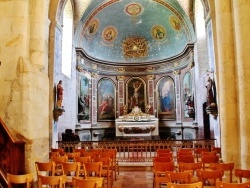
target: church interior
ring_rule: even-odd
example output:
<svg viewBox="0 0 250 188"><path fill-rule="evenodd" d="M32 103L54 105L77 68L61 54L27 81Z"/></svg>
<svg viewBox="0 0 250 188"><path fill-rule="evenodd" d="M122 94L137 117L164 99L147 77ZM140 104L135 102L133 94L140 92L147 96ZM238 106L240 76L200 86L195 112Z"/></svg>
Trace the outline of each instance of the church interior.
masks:
<svg viewBox="0 0 250 188"><path fill-rule="evenodd" d="M132 141L137 147L137 157L141 142L156 141L152 146L156 153L157 144L165 143L169 147L177 148L176 140L185 144L201 142L220 149L220 158L225 162L234 162L234 168L250 169L250 123L249 104L250 88L248 84L250 72L249 54L250 50L249 39L250 1L242 0L142 0L42 0L28 1L13 0L9 1L0 1L0 21L2 26L0 33L0 170L0 188L6 181L6 173L35 173L35 161L48 161L51 156L52 148L58 148L72 142L75 148L99 146L103 143L111 145L126 141ZM124 161L129 163L130 158ZM73 152L72 147L68 152Z"/></svg>

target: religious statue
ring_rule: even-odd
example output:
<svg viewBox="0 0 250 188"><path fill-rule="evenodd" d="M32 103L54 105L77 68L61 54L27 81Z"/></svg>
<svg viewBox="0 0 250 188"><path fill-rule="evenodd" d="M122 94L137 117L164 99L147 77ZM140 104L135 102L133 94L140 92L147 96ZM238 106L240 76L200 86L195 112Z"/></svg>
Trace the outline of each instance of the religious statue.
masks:
<svg viewBox="0 0 250 188"><path fill-rule="evenodd" d="M142 83L140 82L141 83L135 82L137 83L133 83L134 93L132 97L131 95L131 104L130 109L132 109L136 106L139 106L139 94L140 96L139 90L141 86Z"/></svg>
<svg viewBox="0 0 250 188"><path fill-rule="evenodd" d="M213 103L214 103L213 87L213 80L209 77L208 76L207 85L206 83L207 93L207 102L206 100L207 104L205 105L209 106Z"/></svg>
<svg viewBox="0 0 250 188"><path fill-rule="evenodd" d="M57 107L62 107L63 93L63 91L62 80L60 80L57 86Z"/></svg>

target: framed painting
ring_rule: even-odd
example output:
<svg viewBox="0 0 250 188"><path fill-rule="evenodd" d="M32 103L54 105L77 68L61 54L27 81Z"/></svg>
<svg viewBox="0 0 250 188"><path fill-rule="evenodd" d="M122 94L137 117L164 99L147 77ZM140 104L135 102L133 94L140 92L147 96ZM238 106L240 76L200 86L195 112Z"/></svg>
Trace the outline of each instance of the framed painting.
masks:
<svg viewBox="0 0 250 188"><path fill-rule="evenodd" d="M83 75L82 75L80 79L80 96L78 96L78 120L79 122L84 121L90 121L90 87L90 81L87 76Z"/></svg>
<svg viewBox="0 0 250 188"><path fill-rule="evenodd" d="M157 85L158 97L157 103L158 103L157 107L158 117L160 120L166 120L175 119L176 115L175 114L175 107L176 103L175 94L175 87L174 82L172 78L168 76L169 77L162 77L159 81Z"/></svg>
<svg viewBox="0 0 250 188"><path fill-rule="evenodd" d="M115 106L115 85L113 81L111 79L107 78L102 78L98 83L98 88L97 93L98 91L98 98L97 102L98 106L98 110L97 117L98 121L111 121L115 120L115 111L116 113Z"/></svg>
<svg viewBox="0 0 250 188"><path fill-rule="evenodd" d="M146 85L143 79L142 79L138 77L134 77L130 79L129 79L126 84L126 104L128 109L128 113L130 113L135 106L137 106L142 110L140 111L145 112L146 96Z"/></svg>
<svg viewBox="0 0 250 188"><path fill-rule="evenodd" d="M188 113L188 109L186 103L186 102L188 99L188 97L192 95L192 83L191 74L190 72L186 72L183 78L183 103L184 109L183 107L184 111L184 117L189 117Z"/></svg>

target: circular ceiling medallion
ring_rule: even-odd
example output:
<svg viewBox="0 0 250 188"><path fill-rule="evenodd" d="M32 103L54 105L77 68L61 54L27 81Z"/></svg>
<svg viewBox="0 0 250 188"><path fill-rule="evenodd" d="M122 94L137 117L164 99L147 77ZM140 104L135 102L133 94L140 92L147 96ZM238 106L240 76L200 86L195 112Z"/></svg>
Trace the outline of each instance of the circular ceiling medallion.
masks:
<svg viewBox="0 0 250 188"><path fill-rule="evenodd" d="M173 29L178 30L182 29L181 28L181 21L175 16L170 16L169 21Z"/></svg>
<svg viewBox="0 0 250 188"><path fill-rule="evenodd" d="M152 37L156 40L164 40L166 37L166 31L164 27L160 25L154 25L151 29L151 33Z"/></svg>
<svg viewBox="0 0 250 188"><path fill-rule="evenodd" d="M126 13L132 16L133 16L137 15L141 13L142 9L141 5L137 3L131 3L127 5L125 9Z"/></svg>
<svg viewBox="0 0 250 188"><path fill-rule="evenodd" d="M116 28L112 26L109 26L105 28L102 33L102 37L104 41L109 43L114 41L116 39L117 35L117 30Z"/></svg>
<svg viewBox="0 0 250 188"><path fill-rule="evenodd" d="M97 19L95 19L91 21L88 26L88 31L87 29L88 33L87 31L88 35L91 35L95 34L99 26L99 20Z"/></svg>

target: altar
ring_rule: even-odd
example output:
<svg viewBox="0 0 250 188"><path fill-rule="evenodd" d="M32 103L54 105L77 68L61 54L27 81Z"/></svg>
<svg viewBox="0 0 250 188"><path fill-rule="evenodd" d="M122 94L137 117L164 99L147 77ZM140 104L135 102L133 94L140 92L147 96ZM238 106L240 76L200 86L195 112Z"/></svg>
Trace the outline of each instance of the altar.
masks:
<svg viewBox="0 0 250 188"><path fill-rule="evenodd" d="M142 112L140 108L137 106L135 107L134 107L131 113L121 116L120 117L116 119L115 123L116 127L116 136L157 136L159 135L158 122L158 118L152 115L145 113Z"/></svg>

